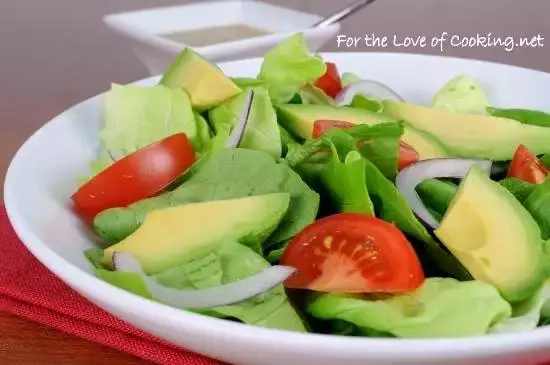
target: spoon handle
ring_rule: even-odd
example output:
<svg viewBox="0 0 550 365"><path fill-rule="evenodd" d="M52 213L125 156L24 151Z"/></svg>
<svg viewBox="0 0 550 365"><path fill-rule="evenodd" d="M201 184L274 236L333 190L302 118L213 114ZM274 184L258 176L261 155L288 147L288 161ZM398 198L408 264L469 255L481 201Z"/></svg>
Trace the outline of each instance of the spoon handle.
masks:
<svg viewBox="0 0 550 365"><path fill-rule="evenodd" d="M360 0L351 4L347 7L328 17L323 19L317 23L312 26L314 27L326 26L334 23L344 19L366 6L376 1L377 0Z"/></svg>

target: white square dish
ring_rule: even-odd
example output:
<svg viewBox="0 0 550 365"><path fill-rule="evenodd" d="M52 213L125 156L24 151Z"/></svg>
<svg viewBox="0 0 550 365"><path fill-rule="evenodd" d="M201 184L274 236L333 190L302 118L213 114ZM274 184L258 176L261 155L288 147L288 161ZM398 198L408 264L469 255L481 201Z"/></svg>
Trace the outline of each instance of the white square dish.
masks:
<svg viewBox="0 0 550 365"><path fill-rule="evenodd" d="M268 35L200 47L193 47L195 51L210 60L216 62L262 56L271 48L295 32L302 32L310 50L314 52L318 50L339 32L340 23L314 28L308 28L323 18L320 16L257 1L230 0L232 1L197 2L179 6L156 8L105 15L104 20L107 26L130 40L136 54L152 75L160 74L165 70L171 60L188 45L166 38L166 34L177 32L195 30L224 25L244 25L268 31Z"/></svg>

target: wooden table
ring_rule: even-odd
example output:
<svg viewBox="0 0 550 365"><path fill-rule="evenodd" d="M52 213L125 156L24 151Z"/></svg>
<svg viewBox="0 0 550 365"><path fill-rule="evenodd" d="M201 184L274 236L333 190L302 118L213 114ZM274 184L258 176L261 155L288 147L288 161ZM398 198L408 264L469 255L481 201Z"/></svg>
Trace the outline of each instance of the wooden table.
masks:
<svg viewBox="0 0 550 365"><path fill-rule="evenodd" d="M104 28L100 19L104 14L152 6L153 2L145 0L111 0L95 1L73 0L19 0L3 2L0 11L0 155L0 184L10 159L20 144L34 131L50 118L73 104L108 88L111 82L125 83L148 76L146 70L133 55L124 40ZM530 36L540 34L550 37L547 15L550 11L550 3L546 0L532 0L523 3L515 0L381 0L345 22L343 33L355 36L371 32L392 37L394 33L399 37L425 35L434 36L446 31L451 34L466 35L491 32L495 35ZM0 314L0 363L23 364L73 364L77 363L110 364L139 364L144 362L113 350L8 315ZM510 52L494 48L463 48L447 49L446 55L492 60L550 71L550 46L536 49L522 49ZM345 1L313 0L269 0L284 6L293 6L326 15ZM430 48L418 49L390 47L385 49L375 48L357 50L399 51L438 54L439 50ZM170 0L155 0L154 5L176 4L186 1ZM324 48L330 51L338 51L334 40Z"/></svg>

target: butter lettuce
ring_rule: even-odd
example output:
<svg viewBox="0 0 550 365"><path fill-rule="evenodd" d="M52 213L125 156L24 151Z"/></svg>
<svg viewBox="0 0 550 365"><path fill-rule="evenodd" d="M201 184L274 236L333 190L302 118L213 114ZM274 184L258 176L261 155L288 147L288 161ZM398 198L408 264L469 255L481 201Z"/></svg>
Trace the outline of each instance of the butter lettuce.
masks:
<svg viewBox="0 0 550 365"><path fill-rule="evenodd" d="M433 107L447 109L461 113L470 113L485 114L489 103L488 99L483 89L476 80L466 75L459 75L451 80L440 89L433 98L432 103Z"/></svg>
<svg viewBox="0 0 550 365"><path fill-rule="evenodd" d="M531 331L536 328L542 318L550 318L550 280L547 280L534 296L528 300L518 304L513 307L513 313L512 318L507 319L497 324L491 328L491 333L510 333Z"/></svg>
<svg viewBox="0 0 550 365"><path fill-rule="evenodd" d="M251 87L254 92L254 96L251 107L247 126L242 140L240 144L241 148L253 149L266 152L276 158L281 157L282 151L281 133L280 132L276 113L272 105L269 97L267 88L262 86ZM235 125L237 125L246 102L246 93L242 93L237 96L223 103L209 111L209 119L216 135L224 135L227 139Z"/></svg>
<svg viewBox="0 0 550 365"><path fill-rule="evenodd" d="M536 186L532 192L526 199L524 202L525 207L533 217L538 224L541 230L542 239L546 240L550 239L550 180L548 177L545 182Z"/></svg>
<svg viewBox="0 0 550 365"><path fill-rule="evenodd" d="M266 81L269 85L269 94L274 104L278 104L285 103L291 100L296 93L306 85L312 83L320 77L326 72L326 66L322 58L318 55L312 55L309 51L302 33L298 33L288 38L266 53L258 77L259 80Z"/></svg>
<svg viewBox="0 0 550 365"><path fill-rule="evenodd" d="M355 325L360 331L368 334L371 329L400 337L413 338L460 337L486 334L493 325L509 318L512 313L511 305L501 297L497 289L490 285L479 281L462 282L448 278L428 278L421 287L412 293L381 298L365 295L328 294L314 295L307 308L308 313L318 319L331 321L336 320L344 321Z"/></svg>
<svg viewBox="0 0 550 365"><path fill-rule="evenodd" d="M249 248L237 243L229 242L220 246L218 250L206 254L191 261L186 261L182 257L182 264L153 276L159 283L167 287L185 290L195 290L227 284L255 274L270 266L269 263L262 257ZM236 319L247 324L299 332L306 332L305 325L297 312L290 303L282 285L279 285L266 293L242 302L226 306L204 309L191 309L191 311L220 318ZM96 274L99 278L116 286L146 298L156 300L149 292L146 285L137 274L122 272L114 272L103 269L97 269Z"/></svg>
<svg viewBox="0 0 550 365"><path fill-rule="evenodd" d="M334 146L332 146L333 152L331 159L324 167L320 177L338 212L349 212L360 213L368 215L374 215L374 209L368 193L365 178L365 159L356 151L352 151L347 154L344 161L341 161L339 156Z"/></svg>
<svg viewBox="0 0 550 365"><path fill-rule="evenodd" d="M152 87L142 87L131 85L118 85L114 84L111 89L105 96L104 108L105 112L104 127L100 133L100 138L103 148L117 159L125 156L145 146L177 133L185 133L192 142L196 142L197 134L197 127L190 100L185 91L181 89L173 89L160 85Z"/></svg>

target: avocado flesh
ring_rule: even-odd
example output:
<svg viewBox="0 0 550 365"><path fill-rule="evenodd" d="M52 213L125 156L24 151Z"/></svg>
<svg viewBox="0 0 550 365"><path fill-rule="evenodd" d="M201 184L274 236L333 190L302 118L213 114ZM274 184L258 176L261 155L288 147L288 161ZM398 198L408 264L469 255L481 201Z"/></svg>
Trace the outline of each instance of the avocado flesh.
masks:
<svg viewBox="0 0 550 365"><path fill-rule="evenodd" d="M539 227L531 216L510 192L493 180L477 166L472 168L460 185L458 191L435 234L451 252L470 272L474 278L491 284L498 288L504 298L511 302L517 302L530 298L538 289L544 280L543 245Z"/></svg>
<svg viewBox="0 0 550 365"><path fill-rule="evenodd" d="M237 85L220 70L189 48L186 48L177 56L163 75L159 84L172 88L183 88L189 95L193 108L197 111L201 112L211 108L232 97L238 94L242 91Z"/></svg>
<svg viewBox="0 0 550 365"><path fill-rule="evenodd" d="M314 122L318 120L332 120L343 121L356 124L363 124L372 125L382 123L395 123L397 120L382 114L371 112L366 110L349 107L339 107L327 105L317 105L285 104L278 107L281 124L290 132L296 136L305 139L310 139L312 136ZM435 158L439 158L448 156L446 149L434 138L423 133L412 127L406 126L402 139L406 143L415 149L419 154L421 160Z"/></svg>
<svg viewBox="0 0 550 365"><path fill-rule="evenodd" d="M477 114L456 113L452 111L402 103L388 100L384 102L384 113L398 120L402 120L407 124L434 137L443 143L448 151L455 157L463 157L484 158L499 161L511 160L518 146L523 144L537 155L550 152L550 128L528 125L509 119Z"/></svg>
<svg viewBox="0 0 550 365"><path fill-rule="evenodd" d="M114 252L128 252L138 259L147 274L156 274L182 263L182 259L188 260L209 252L229 240L241 242L261 244L275 229L287 211L290 201L290 193L276 193L236 199L214 201L182 205L153 211L147 215L143 224L132 234L123 240L105 250L102 260L102 264L112 267L112 256Z"/></svg>

